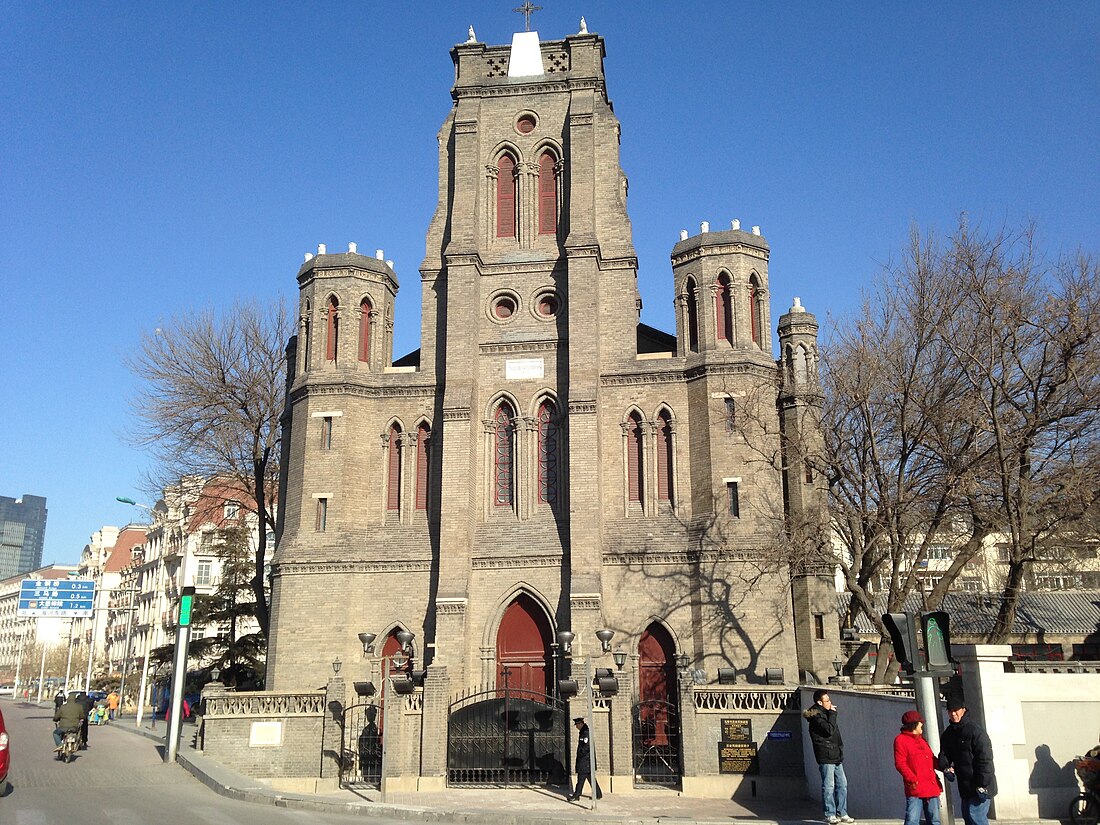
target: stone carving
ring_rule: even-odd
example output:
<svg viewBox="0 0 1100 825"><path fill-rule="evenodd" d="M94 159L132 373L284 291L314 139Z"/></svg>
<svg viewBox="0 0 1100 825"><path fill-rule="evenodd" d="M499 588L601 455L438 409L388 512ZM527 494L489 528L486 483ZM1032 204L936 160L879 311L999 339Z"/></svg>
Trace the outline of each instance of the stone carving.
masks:
<svg viewBox="0 0 1100 825"><path fill-rule="evenodd" d="M322 690L314 693L294 693L286 694L263 692L239 692L207 696L206 718L236 716L315 716L324 714L326 693Z"/></svg>

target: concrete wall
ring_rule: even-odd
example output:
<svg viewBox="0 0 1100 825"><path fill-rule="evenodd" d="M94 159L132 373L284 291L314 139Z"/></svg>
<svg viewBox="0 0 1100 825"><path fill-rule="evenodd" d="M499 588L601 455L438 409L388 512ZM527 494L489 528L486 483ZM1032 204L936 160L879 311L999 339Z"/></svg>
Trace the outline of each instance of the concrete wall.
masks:
<svg viewBox="0 0 1100 825"><path fill-rule="evenodd" d="M1052 672L1058 663L1050 663L1051 672L1021 672L1005 668L1011 652L1009 646L954 645L955 654L962 667L964 691L970 708L992 739L997 786L992 812L999 819L1063 818L1070 801L1078 791L1071 761L1097 743L1100 726L1100 672Z"/></svg>

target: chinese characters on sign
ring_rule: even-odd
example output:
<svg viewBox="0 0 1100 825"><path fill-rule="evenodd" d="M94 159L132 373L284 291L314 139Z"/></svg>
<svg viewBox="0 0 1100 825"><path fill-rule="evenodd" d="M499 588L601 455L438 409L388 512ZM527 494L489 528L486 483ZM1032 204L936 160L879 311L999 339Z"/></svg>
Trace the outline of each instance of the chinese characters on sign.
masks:
<svg viewBox="0 0 1100 825"><path fill-rule="evenodd" d="M752 732L751 719L731 718L733 719L721 719L722 740L718 744L719 774L739 773L746 774L757 774L759 770L756 744L752 740Z"/></svg>
<svg viewBox="0 0 1100 825"><path fill-rule="evenodd" d="M95 592L95 582L89 579L29 579L21 581L17 609L17 617L55 617L88 618L93 615Z"/></svg>

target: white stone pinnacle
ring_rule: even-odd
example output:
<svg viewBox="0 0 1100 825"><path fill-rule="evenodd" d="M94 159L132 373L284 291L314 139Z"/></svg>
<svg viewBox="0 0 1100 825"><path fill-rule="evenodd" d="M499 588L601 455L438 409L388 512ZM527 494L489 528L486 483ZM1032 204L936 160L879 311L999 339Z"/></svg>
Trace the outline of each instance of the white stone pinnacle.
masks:
<svg viewBox="0 0 1100 825"><path fill-rule="evenodd" d="M318 245L318 255L322 255L326 254L326 245L322 243Z"/></svg>
<svg viewBox="0 0 1100 825"><path fill-rule="evenodd" d="M357 242L349 242L348 249L349 253L357 253Z"/></svg>
<svg viewBox="0 0 1100 825"><path fill-rule="evenodd" d="M375 253L376 259L380 260L384 260L384 251L381 249L377 249Z"/></svg>
<svg viewBox="0 0 1100 825"><path fill-rule="evenodd" d="M758 236L761 234L760 230L760 226L757 225L752 227L752 234Z"/></svg>
<svg viewBox="0 0 1100 825"><path fill-rule="evenodd" d="M686 240L689 236L688 230L682 228L679 233L681 241Z"/></svg>
<svg viewBox="0 0 1100 825"><path fill-rule="evenodd" d="M700 227L702 233L709 233L710 226L708 221L702 221Z"/></svg>
<svg viewBox="0 0 1100 825"><path fill-rule="evenodd" d="M307 262L313 259L313 257L314 257L312 253L307 252L304 256L305 262Z"/></svg>
<svg viewBox="0 0 1100 825"><path fill-rule="evenodd" d="M733 219L731 222L731 229L736 230L740 230L741 228L740 219Z"/></svg>
<svg viewBox="0 0 1100 825"><path fill-rule="evenodd" d="M801 305L800 298L796 296L793 300L793 304L790 311L793 312L805 312L804 307Z"/></svg>

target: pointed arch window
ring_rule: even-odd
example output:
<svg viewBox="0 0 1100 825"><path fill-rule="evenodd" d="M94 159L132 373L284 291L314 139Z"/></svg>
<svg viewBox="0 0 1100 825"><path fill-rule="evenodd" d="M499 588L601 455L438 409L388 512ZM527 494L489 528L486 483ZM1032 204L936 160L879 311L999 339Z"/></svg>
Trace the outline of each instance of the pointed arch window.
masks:
<svg viewBox="0 0 1100 825"><path fill-rule="evenodd" d="M557 230L557 185L555 177L555 157L548 151L542 154L539 160L539 235L555 235Z"/></svg>
<svg viewBox="0 0 1100 825"><path fill-rule="evenodd" d="M687 281L687 290L686 303L688 346L690 350L695 352L699 351L698 318L697 291L694 279L690 278Z"/></svg>
<svg viewBox="0 0 1100 825"><path fill-rule="evenodd" d="M339 321L338 314L339 306L339 302L336 296L330 296L328 304L327 313L326 360L335 361L337 357L338 345Z"/></svg>
<svg viewBox="0 0 1100 825"><path fill-rule="evenodd" d="M311 353L312 341L312 307L309 301L306 301L304 311L302 325L302 333L304 341L303 371L309 371L312 363Z"/></svg>
<svg viewBox="0 0 1100 825"><path fill-rule="evenodd" d="M416 458L416 483L415 510L426 510L428 497L429 467L429 456L428 449L431 432L427 423L422 423L417 427Z"/></svg>
<svg viewBox="0 0 1100 825"><path fill-rule="evenodd" d="M515 475L515 413L507 402L502 402L495 411L493 422L493 502L496 507L511 507L514 501Z"/></svg>
<svg viewBox="0 0 1100 825"><path fill-rule="evenodd" d="M672 470L673 466L672 455L672 447L673 447L671 418L666 409L658 415L656 433L657 438L656 449L657 491L659 501L671 503L673 499L672 495L673 485Z"/></svg>
<svg viewBox="0 0 1100 825"><path fill-rule="evenodd" d="M387 511L394 512L400 512L401 475L402 459L401 428L395 423L390 429L387 444Z"/></svg>
<svg viewBox="0 0 1100 825"><path fill-rule="evenodd" d="M643 430L641 418L637 412L632 412L628 418L626 427L627 473L628 502L641 502L643 493Z"/></svg>
<svg viewBox="0 0 1100 825"><path fill-rule="evenodd" d="M718 278L715 292L717 340L731 342L733 335L733 315L730 276L724 272Z"/></svg>
<svg viewBox="0 0 1100 825"><path fill-rule="evenodd" d="M358 360L362 362L368 362L370 353L370 314L372 310L372 306L369 299L364 298L360 305L361 312L359 326L359 347Z"/></svg>
<svg viewBox="0 0 1100 825"><path fill-rule="evenodd" d="M509 155L504 153L498 161L497 194L497 237L516 237L516 206L517 202L516 193L517 183L515 173L515 160Z"/></svg>
<svg viewBox="0 0 1100 825"><path fill-rule="evenodd" d="M761 293L759 282L754 274L750 278L748 297L748 309L749 315L751 340L759 347L763 347L762 340L761 319L760 315Z"/></svg>
<svg viewBox="0 0 1100 825"><path fill-rule="evenodd" d="M553 401L548 399L543 401L539 408L538 419L539 502L553 505L557 503L559 491L559 428L556 407Z"/></svg>

